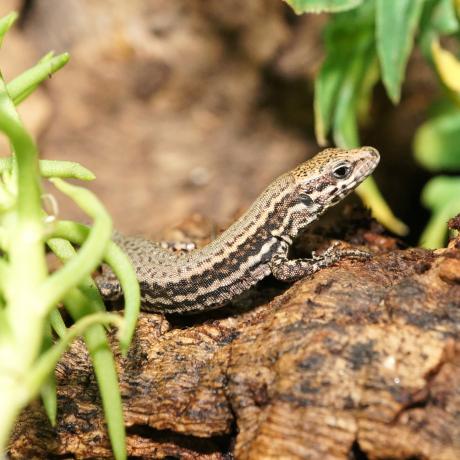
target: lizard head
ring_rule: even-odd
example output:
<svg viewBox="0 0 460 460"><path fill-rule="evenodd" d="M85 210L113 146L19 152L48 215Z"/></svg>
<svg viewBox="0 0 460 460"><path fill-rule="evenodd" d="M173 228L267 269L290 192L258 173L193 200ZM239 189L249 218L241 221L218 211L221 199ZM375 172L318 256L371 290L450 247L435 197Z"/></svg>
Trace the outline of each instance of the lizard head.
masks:
<svg viewBox="0 0 460 460"><path fill-rule="evenodd" d="M298 195L303 204L308 208L316 208L319 213L342 199L352 191L374 171L380 159L378 151L372 147L363 147L355 149L328 148L324 150L308 161L301 164L291 172L295 182Z"/></svg>

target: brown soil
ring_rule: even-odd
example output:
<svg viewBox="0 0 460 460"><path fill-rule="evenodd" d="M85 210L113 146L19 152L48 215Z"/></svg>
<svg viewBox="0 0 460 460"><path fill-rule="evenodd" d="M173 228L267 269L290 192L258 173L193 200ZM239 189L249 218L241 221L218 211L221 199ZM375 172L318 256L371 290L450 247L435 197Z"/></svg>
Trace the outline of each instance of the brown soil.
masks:
<svg viewBox="0 0 460 460"><path fill-rule="evenodd" d="M0 4L0 14L23 5L23 13L19 28L9 35L2 50L2 63L6 76L11 78L49 50L70 51L71 62L47 83L22 109L26 121L37 137L43 157L78 161L95 172L98 178L90 185L110 210L117 228L125 232L152 235L198 211L220 223L227 223L239 209L245 208L272 178L312 155L319 149L314 140L312 106L313 78L322 60L321 31L326 19L324 15L295 16L287 5L279 0L177 0L92 2L88 0L50 0L30 1L8 0ZM413 164L409 147L414 130L421 120L436 85L426 65L416 58L410 67L402 103L397 110L391 107L381 89L377 90L374 106L363 141L380 149L384 159L377 172L377 178L394 211L413 226L413 242L425 216L419 206L419 192L425 178ZM85 218L63 197L59 196L60 215L66 218Z"/></svg>

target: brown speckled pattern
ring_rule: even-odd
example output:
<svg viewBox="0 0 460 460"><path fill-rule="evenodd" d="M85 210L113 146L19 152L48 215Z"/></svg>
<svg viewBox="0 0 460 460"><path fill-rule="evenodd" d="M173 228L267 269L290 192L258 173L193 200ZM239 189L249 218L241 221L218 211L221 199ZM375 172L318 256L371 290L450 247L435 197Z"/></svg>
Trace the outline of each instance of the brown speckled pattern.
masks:
<svg viewBox="0 0 460 460"><path fill-rule="evenodd" d="M357 149L326 149L294 169L274 180L257 199L245 214L217 238L205 247L184 253L168 251L159 244L141 238L114 236L114 241L120 245L130 257L135 268L141 288L143 310L166 312L198 312L219 307L270 274L284 281L291 281L306 275L310 275L343 257L360 255L355 252L345 251L330 252L324 256L311 259L287 260L287 253L292 240L300 230L319 217L327 208L341 200L374 171L379 161L379 153L373 147L364 147ZM100 290L105 297L114 299L121 295L121 289L110 269L105 269L103 275L97 280ZM332 172L341 166L349 168L347 177L339 179Z"/></svg>

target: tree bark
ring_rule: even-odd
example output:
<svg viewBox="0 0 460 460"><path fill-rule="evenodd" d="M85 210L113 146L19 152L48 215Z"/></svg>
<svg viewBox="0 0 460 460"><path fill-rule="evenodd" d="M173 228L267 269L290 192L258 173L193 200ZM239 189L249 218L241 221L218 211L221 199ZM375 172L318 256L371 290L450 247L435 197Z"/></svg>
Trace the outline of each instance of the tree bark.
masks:
<svg viewBox="0 0 460 460"><path fill-rule="evenodd" d="M117 357L127 426L129 455L137 459L168 458L195 459L353 459L416 458L446 460L460 458L460 246L460 239L451 241L449 248L436 251L397 248L398 243L380 232L374 224L363 227L345 220L340 231L352 245L371 247L375 255L368 261L345 260L291 286L269 279L229 307L201 316L169 317L153 314L141 314L135 339L127 359ZM58 421L56 429L51 428L38 401L25 411L18 422L11 444L11 458L110 458L111 454L96 384L83 342L77 340L58 365ZM296 251L307 250L308 243L328 240L329 231L316 230L300 240Z"/></svg>

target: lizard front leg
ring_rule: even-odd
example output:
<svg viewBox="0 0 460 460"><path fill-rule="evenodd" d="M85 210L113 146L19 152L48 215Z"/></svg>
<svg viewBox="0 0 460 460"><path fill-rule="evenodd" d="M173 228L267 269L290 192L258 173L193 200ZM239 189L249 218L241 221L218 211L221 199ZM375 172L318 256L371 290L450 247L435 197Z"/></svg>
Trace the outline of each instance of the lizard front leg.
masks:
<svg viewBox="0 0 460 460"><path fill-rule="evenodd" d="M320 255L318 255L313 251L311 259L288 259L287 255L288 253L289 245L283 241L274 255L270 263L270 268L273 275L276 279L286 282L292 282L306 276L310 276L322 269L330 266L344 258L365 259L370 257L370 253L355 249L337 249L338 242L333 243L329 248Z"/></svg>
<svg viewBox="0 0 460 460"><path fill-rule="evenodd" d="M122 289L117 277L112 271L108 265L104 264L102 266L102 273L96 276L95 280L101 294L104 298L112 301L116 301L122 297L123 293Z"/></svg>

